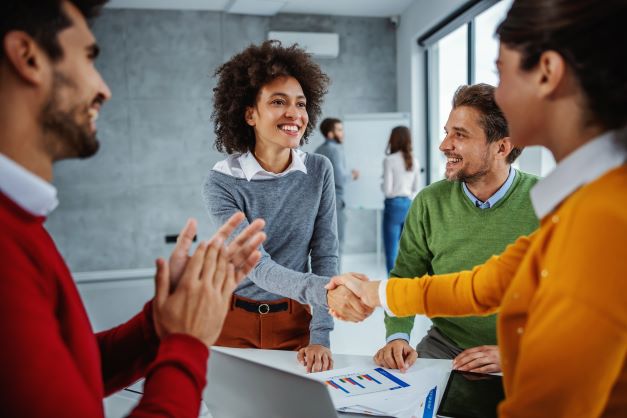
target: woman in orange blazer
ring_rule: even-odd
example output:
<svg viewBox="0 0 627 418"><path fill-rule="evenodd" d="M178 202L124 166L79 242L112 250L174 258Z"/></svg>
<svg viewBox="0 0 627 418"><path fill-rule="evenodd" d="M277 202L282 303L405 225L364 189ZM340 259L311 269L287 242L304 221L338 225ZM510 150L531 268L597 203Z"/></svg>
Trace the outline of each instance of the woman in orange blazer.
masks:
<svg viewBox="0 0 627 418"><path fill-rule="evenodd" d="M475 315L499 312L498 334L506 397L499 407L500 417L627 417L627 177L627 53L626 40L627 3L623 0L516 0L506 18L497 29L500 45L497 67L501 76L496 98L508 121L514 146L542 145L550 150L558 163L555 169L532 190L531 197L542 226L533 234L519 239L502 253L470 271L438 276L424 276L418 280L398 279L370 282L360 275L350 274L335 277L328 287L345 284L371 306L383 306L391 315L404 316L418 314L433 316ZM482 366L481 352L465 368Z"/></svg>

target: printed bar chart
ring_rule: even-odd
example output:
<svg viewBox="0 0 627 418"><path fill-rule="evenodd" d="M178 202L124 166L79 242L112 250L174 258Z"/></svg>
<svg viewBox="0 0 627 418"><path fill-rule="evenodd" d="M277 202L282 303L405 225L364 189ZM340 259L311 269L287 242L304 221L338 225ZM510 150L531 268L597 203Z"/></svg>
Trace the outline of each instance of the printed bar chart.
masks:
<svg viewBox="0 0 627 418"><path fill-rule="evenodd" d="M400 379L392 374L381 368L377 368L366 373L335 376L324 382L329 386L335 390L342 392L344 396L353 396L379 392L399 389L410 386L410 384Z"/></svg>

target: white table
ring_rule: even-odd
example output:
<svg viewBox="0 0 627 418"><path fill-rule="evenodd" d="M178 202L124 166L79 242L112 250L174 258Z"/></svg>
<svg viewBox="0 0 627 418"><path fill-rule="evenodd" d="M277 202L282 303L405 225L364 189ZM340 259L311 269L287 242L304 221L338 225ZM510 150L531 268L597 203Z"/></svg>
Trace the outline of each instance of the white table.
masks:
<svg viewBox="0 0 627 418"><path fill-rule="evenodd" d="M241 349L220 347L216 349L246 358L286 371L305 374L305 369L296 361L296 352L290 351L251 349ZM139 395L124 391L106 398L105 402L106 418L119 418L124 416L135 406L139 399ZM371 367L375 366L371 356L356 355L334 354L334 368L338 369L351 366L358 366ZM443 371L451 371L452 360L418 359L412 367L418 369L430 367L436 367ZM201 411L201 417L206 418L211 418L210 413ZM359 415L342 414L343 417L364 417ZM211 385L211 376L208 376L208 384Z"/></svg>

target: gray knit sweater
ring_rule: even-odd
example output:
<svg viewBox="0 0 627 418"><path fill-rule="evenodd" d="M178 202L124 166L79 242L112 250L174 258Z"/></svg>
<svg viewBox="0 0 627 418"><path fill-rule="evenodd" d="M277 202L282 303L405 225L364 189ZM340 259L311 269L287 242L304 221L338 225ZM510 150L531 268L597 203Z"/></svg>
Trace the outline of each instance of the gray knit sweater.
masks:
<svg viewBox="0 0 627 418"><path fill-rule="evenodd" d="M310 326L310 344L330 345L329 334L333 327L333 318L328 314L325 287L331 276L338 274L338 249L333 172L332 167L327 157L308 153L305 160L307 174L300 171L291 172L282 177L250 181L213 170L209 171L203 186L203 199L211 220L217 225L223 224L235 211L244 211L246 219L236 232L244 228L252 219L261 218L265 220L267 239L261 249L262 257L252 272L236 289L235 294L255 300L270 301L287 297L312 307L312 320ZM309 257L311 257L311 272L309 266Z"/></svg>

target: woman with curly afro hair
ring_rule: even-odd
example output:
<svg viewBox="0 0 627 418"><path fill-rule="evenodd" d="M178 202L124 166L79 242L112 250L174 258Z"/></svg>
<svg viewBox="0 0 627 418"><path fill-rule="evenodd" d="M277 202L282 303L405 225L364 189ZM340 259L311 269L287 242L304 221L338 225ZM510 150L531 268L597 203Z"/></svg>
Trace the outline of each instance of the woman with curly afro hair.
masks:
<svg viewBox="0 0 627 418"><path fill-rule="evenodd" d="M216 345L253 348L295 350L300 363L306 366L308 372L332 369L329 332L334 328L328 305L342 298L344 305L364 309L345 287L339 293L327 292L324 287L338 271L338 246L333 173L330 162L323 156L306 153L299 149L315 126L329 79L304 50L296 46L284 47L277 41L267 41L260 45L251 45L217 69L218 84L214 89L214 108L212 116L215 126L217 150L229 154L226 159L217 163L207 175L203 188L203 198L212 222L221 224L237 211L245 212L248 221L258 218L266 219L267 239L261 250L263 256L253 271L236 289L223 331Z"/></svg>

